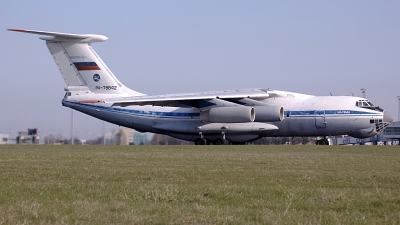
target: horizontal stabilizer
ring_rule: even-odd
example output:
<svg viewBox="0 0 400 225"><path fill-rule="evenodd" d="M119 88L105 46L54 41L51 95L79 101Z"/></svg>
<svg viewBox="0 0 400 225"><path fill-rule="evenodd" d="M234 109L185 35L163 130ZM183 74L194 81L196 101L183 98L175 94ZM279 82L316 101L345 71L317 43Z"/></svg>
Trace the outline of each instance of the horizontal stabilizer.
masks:
<svg viewBox="0 0 400 225"><path fill-rule="evenodd" d="M57 32L39 31L34 30L18 29L8 29L6 30L13 31L27 33L49 36L50 37L41 37L40 39L44 40L53 41L58 41L79 42L88 43L97 42L102 42L108 40L107 36L92 34L81 34L61 33Z"/></svg>

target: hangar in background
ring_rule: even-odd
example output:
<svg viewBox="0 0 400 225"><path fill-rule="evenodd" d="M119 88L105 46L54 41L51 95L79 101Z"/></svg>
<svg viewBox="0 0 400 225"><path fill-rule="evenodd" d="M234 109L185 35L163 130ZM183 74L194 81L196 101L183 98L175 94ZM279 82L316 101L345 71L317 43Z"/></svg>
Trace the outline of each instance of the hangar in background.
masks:
<svg viewBox="0 0 400 225"><path fill-rule="evenodd" d="M375 142L379 145L399 145L400 143L400 121L397 121L392 123L385 128L383 132L375 136L370 138L371 141Z"/></svg>

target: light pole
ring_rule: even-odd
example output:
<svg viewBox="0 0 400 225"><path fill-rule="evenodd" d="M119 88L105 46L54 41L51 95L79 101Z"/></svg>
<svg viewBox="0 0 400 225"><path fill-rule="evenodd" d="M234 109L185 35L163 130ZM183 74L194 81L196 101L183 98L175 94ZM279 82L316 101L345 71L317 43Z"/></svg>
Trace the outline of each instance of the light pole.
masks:
<svg viewBox="0 0 400 225"><path fill-rule="evenodd" d="M398 100L398 121L400 121L400 96L397 96Z"/></svg>
<svg viewBox="0 0 400 225"><path fill-rule="evenodd" d="M103 121L103 122L103 145L106 145L106 127L105 129L106 125L105 121Z"/></svg>
<svg viewBox="0 0 400 225"><path fill-rule="evenodd" d="M74 145L74 118L73 109L71 109L71 145Z"/></svg>

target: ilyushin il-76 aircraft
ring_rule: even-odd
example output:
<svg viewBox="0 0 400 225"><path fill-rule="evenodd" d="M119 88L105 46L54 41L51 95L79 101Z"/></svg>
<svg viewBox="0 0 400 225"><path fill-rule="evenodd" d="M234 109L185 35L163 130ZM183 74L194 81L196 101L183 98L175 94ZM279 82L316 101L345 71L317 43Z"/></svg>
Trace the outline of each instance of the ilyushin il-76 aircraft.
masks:
<svg viewBox="0 0 400 225"><path fill-rule="evenodd" d="M107 37L102 35L86 34L76 34L18 29L7 29L12 31L43 35L39 38L44 40L66 84L62 105L111 123L134 129L141 132L149 132L168 135L180 139L192 141L197 145L216 144L243 144L264 137L316 136L321 137L316 144L327 144L327 136L347 135L357 138L366 138L376 135L393 121L393 117L388 113L367 99L353 96L318 96L260 88L193 93L158 95L148 95L132 90L121 83L92 48L92 43L107 41Z"/></svg>

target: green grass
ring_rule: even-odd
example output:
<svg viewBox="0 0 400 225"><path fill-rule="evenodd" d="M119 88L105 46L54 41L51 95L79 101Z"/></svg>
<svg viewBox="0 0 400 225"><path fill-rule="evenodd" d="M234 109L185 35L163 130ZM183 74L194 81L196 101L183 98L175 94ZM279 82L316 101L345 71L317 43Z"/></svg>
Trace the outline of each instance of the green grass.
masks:
<svg viewBox="0 0 400 225"><path fill-rule="evenodd" d="M111 146L96 146L2 145L0 149L0 224L400 224L400 147L396 146Z"/></svg>

